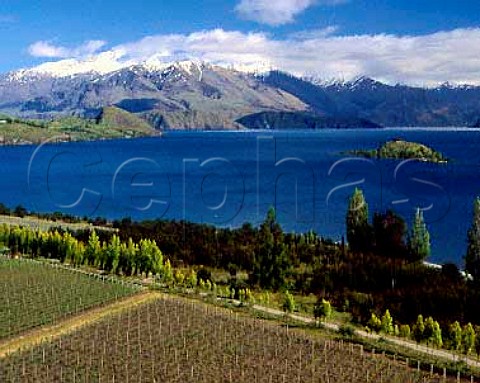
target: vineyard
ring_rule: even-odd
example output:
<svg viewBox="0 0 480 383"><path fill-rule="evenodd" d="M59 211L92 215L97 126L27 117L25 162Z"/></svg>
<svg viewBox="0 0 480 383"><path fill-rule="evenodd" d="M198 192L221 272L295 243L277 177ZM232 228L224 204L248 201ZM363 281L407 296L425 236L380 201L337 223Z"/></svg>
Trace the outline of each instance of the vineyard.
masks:
<svg viewBox="0 0 480 383"><path fill-rule="evenodd" d="M177 298L159 298L153 302L129 309L73 333L47 341L29 350L21 351L0 360L0 382L86 382L250 382L370 382L375 383L444 382L444 378L408 369L405 365L387 359L379 355L374 356L351 344L317 338L312 335L258 319L248 318L223 309Z"/></svg>
<svg viewBox="0 0 480 383"><path fill-rule="evenodd" d="M137 290L129 286L91 277L85 274L52 265L26 260L11 260L0 257L0 339L14 336L35 327L52 323L68 315L77 313L89 308L110 302L133 293Z"/></svg>

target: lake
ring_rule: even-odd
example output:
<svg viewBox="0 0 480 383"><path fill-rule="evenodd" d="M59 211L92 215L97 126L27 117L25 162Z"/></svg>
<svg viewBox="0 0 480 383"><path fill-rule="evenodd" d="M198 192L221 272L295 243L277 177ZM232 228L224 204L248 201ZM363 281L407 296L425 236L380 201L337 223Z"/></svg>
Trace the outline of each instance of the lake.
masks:
<svg viewBox="0 0 480 383"><path fill-rule="evenodd" d="M137 220L157 218L182 219L234 227L246 222L259 224L270 206L275 206L282 226L289 231L306 231L312 229L324 236L340 240L345 230L344 220L348 199L355 187L363 188L371 212L393 208L411 223L416 207L423 209L432 240L432 262L452 261L462 266L466 245L466 234L471 221L473 200L480 192L480 131L461 129L387 129L383 130L327 130L312 132L167 132L164 137L0 148L1 158L1 176L0 201L11 207L21 204L32 211L41 212L59 211L80 216L115 218L130 217ZM354 149L372 149L395 137L424 143L441 152L451 160L448 164L435 164L410 161L372 160L347 156L345 152Z"/></svg>

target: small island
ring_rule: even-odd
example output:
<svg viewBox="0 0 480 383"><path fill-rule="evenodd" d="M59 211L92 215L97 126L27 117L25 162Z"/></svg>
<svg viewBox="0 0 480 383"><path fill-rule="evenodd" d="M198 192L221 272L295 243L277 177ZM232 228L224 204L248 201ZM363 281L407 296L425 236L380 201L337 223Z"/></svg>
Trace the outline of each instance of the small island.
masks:
<svg viewBox="0 0 480 383"><path fill-rule="evenodd" d="M424 162L443 163L447 163L448 159L442 154L427 146L426 145L414 142L410 142L400 139L397 139L387 142L379 148L371 150L357 150L351 151L348 153L369 158L390 159L413 159Z"/></svg>

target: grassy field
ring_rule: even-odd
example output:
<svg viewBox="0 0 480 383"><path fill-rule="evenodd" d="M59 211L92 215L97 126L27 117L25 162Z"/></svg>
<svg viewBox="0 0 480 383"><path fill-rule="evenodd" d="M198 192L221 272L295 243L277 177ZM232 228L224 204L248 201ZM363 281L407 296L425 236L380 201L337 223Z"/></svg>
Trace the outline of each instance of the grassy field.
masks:
<svg viewBox="0 0 480 383"><path fill-rule="evenodd" d="M171 297L163 298L128 309L72 333L41 344L30 350L15 353L0 361L0 382L98 382L325 382L442 382L440 378L412 370L381 356L373 356L350 344L317 338L306 333L261 320L240 316L233 312L184 299Z"/></svg>
<svg viewBox="0 0 480 383"><path fill-rule="evenodd" d="M11 337L38 326L52 323L69 315L81 312L86 309L107 303L132 294L138 291L130 286L117 283L113 283L89 276L85 274L45 264L23 260L11 260L0 257L0 339Z"/></svg>

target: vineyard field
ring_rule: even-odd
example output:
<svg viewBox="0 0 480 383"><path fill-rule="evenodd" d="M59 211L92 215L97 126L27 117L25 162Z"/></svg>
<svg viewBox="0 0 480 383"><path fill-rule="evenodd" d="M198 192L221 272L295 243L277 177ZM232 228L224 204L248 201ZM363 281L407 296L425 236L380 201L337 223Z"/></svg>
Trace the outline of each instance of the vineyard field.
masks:
<svg viewBox="0 0 480 383"><path fill-rule="evenodd" d="M359 346L331 340L321 339L310 334L258 319L242 316L226 310L179 298L166 297L131 308L69 334L41 344L29 350L17 352L0 360L0 382L73 382L77 383L98 382L186 382L207 383L218 382L318 382L358 382L387 383L444 382L443 378L414 370L379 355L374 356L363 351Z"/></svg>
<svg viewBox="0 0 480 383"><path fill-rule="evenodd" d="M93 277L77 271L38 262L25 260L15 260L0 258L0 339L12 337L35 327L54 323L65 316L78 313L86 309L101 305L135 293L137 289L130 286Z"/></svg>

